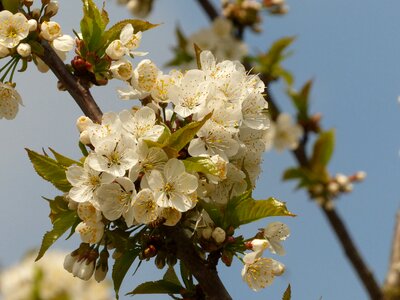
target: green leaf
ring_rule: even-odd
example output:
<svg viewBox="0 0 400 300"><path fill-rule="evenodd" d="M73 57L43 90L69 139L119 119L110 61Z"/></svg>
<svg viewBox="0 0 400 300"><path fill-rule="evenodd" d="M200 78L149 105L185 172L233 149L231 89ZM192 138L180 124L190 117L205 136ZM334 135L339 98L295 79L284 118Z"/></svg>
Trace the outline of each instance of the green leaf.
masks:
<svg viewBox="0 0 400 300"><path fill-rule="evenodd" d="M72 165L78 165L78 166L82 165L80 162L73 160L58 153L54 150L51 148L48 149L53 153L53 154L57 162L61 165L65 167L68 167Z"/></svg>
<svg viewBox="0 0 400 300"><path fill-rule="evenodd" d="M308 119L308 114L309 100L310 92L312 87L313 81L309 79L304 85L299 92L294 91L293 89L289 89L288 91L288 95L289 95L294 105L297 109L298 113L298 119L300 120L304 120Z"/></svg>
<svg viewBox="0 0 400 300"><path fill-rule="evenodd" d="M335 138L335 133L334 129L330 129L332 130L326 131L321 133L318 138L314 145L312 158L311 159L311 165L314 171L319 171L327 166L330 160L334 150Z"/></svg>
<svg viewBox="0 0 400 300"><path fill-rule="evenodd" d="M79 218L78 217L76 211L70 210L69 211L67 202L61 197L57 197L53 200L49 200L49 204L51 209L50 217L53 225L53 229L45 233L42 242L39 252L37 256L36 261L40 259L50 247L56 241L70 228L74 225Z"/></svg>
<svg viewBox="0 0 400 300"><path fill-rule="evenodd" d="M168 267L167 272L164 274L163 279L165 281L167 281L177 285L181 285L180 281L179 280L173 267Z"/></svg>
<svg viewBox="0 0 400 300"><path fill-rule="evenodd" d="M163 148L166 153L171 157L175 157L178 156L178 152L183 148L194 138L197 133L205 123L212 115L212 113L208 113L201 121L192 122L183 127L179 129L175 132L167 139Z"/></svg>
<svg viewBox="0 0 400 300"><path fill-rule="evenodd" d="M224 228L227 228L232 225L235 229L241 225L253 222L266 217L279 216L296 216L289 211L284 203L279 201L272 197L266 200L255 200L251 197L249 192L245 192L242 196L235 197L228 202L225 213L224 220Z"/></svg>
<svg viewBox="0 0 400 300"><path fill-rule="evenodd" d="M126 19L128 20L123 20L117 23L110 28L106 31L105 32L102 41L102 43L106 46L112 41L118 39L119 39L122 29L128 24L132 25L134 29L134 33L136 33L140 31L142 32L153 28L158 26L158 24L153 24L149 22L141 20L133 19Z"/></svg>
<svg viewBox="0 0 400 300"><path fill-rule="evenodd" d="M20 1L18 0L3 0L1 1L3 6L4 10L7 10L13 13L13 14L17 13L20 6Z"/></svg>
<svg viewBox="0 0 400 300"><path fill-rule="evenodd" d="M181 285L178 285L168 281L164 280L157 280L159 281L146 282L136 287L132 292L128 293L128 295L147 294L180 294L183 288Z"/></svg>
<svg viewBox="0 0 400 300"><path fill-rule="evenodd" d="M297 188L306 187L321 182L321 178L320 178L319 174L316 174L310 170L305 168L290 168L286 170L285 171L283 175L283 180L293 180L298 179L299 181L299 185L298 183Z"/></svg>
<svg viewBox="0 0 400 300"><path fill-rule="evenodd" d="M86 157L87 157L89 153L88 152L86 147L83 143L79 142L79 147L81 151L82 154Z"/></svg>
<svg viewBox="0 0 400 300"><path fill-rule="evenodd" d="M123 280L126 274L137 257L138 257L140 250L136 249L131 249L124 251L122 255L116 259L113 268L112 272L112 276L116 298L119 299L119 291Z"/></svg>
<svg viewBox="0 0 400 300"><path fill-rule="evenodd" d="M204 157L191 157L181 161L184 163L186 170L193 172L196 172L205 174L209 174L213 175L218 176L220 172L219 171L217 166L210 158Z"/></svg>
<svg viewBox="0 0 400 300"><path fill-rule="evenodd" d="M66 178L66 167L62 165L55 160L49 157L35 152L31 150L26 148L29 158L32 163L35 170L39 176L53 184L56 188L63 192L68 192L71 188L70 184Z"/></svg>
<svg viewBox="0 0 400 300"><path fill-rule="evenodd" d="M289 284L283 295L282 300L291 300L291 285Z"/></svg>
<svg viewBox="0 0 400 300"><path fill-rule="evenodd" d="M212 220L217 226L222 227L223 227L223 222L224 216L222 211L221 208L214 203L212 202L207 202L200 200L200 204L202 208L206 211Z"/></svg>
<svg viewBox="0 0 400 300"><path fill-rule="evenodd" d="M89 51L94 51L102 45L102 37L108 22L108 17L106 18L102 12L98 9L95 3L91 0L82 0L83 4L83 17L80 24L81 28L82 36Z"/></svg>

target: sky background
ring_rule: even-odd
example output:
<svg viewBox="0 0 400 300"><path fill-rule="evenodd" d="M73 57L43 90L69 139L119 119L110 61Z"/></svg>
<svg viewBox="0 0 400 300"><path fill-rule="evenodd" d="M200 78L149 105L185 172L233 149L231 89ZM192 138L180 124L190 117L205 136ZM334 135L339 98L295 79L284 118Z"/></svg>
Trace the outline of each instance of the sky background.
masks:
<svg viewBox="0 0 400 300"><path fill-rule="evenodd" d="M288 2L291 11L284 17L265 16L262 35L247 35L250 51L266 50L276 38L295 35L297 39L292 47L294 54L285 63L286 68L294 72L297 88L312 77L315 82L311 97L311 111L323 113L323 128L336 128L336 149L329 169L332 174L339 173L351 174L359 170L367 172L368 176L364 183L355 186L354 192L338 200L337 206L363 256L381 284L386 274L396 211L399 207L400 193L399 179L400 113L397 97L400 93L400 42L398 30L400 26L400 2L395 0L378 1L366 0L345 1L304 0ZM82 114L67 93L57 92L54 75L38 73L34 66L30 64L28 72L17 75L17 87L25 104L14 121L0 120L1 153L0 158L0 266L5 267L17 262L27 250L39 246L43 233L50 228L48 205L40 196L52 197L58 194L55 189L36 175L24 151L24 146L39 151L43 147L50 147L70 157L79 158L78 135L74 121ZM265 157L262 175L255 193L258 198L273 196L287 202L288 208L299 216L292 219L282 219L291 227L292 235L285 243L286 257L274 257L287 265L287 272L270 287L258 293L252 292L242 281L240 275L241 263L237 260L230 269L220 266L221 277L234 299L279 299L287 285L291 282L293 299L309 300L364 299L368 298L319 208L308 200L304 192L295 192L293 184L280 182L282 171L295 164L290 153L268 152ZM208 20L194 0L157 0L149 21L163 25L144 34L140 51L150 51L149 57L160 66L172 57L170 49L176 42L172 32L178 23L188 35L208 25ZM60 13L55 19L61 24L65 33L72 34L72 28L77 29L81 15L81 1L60 1ZM93 94L104 112L122 110L132 104L118 100L114 88L121 84L115 83L110 86L94 89ZM147 262L134 277L127 276L121 292L127 292L143 281L161 278L163 274ZM112 23L129 16L128 12L113 1L106 1ZM283 110L293 112L289 102L281 91L283 87L277 84L272 91ZM57 248L72 250L78 246L78 239L56 243ZM264 227L267 220L243 228L242 232L252 235L258 227ZM168 299L165 297L138 297L137 299Z"/></svg>

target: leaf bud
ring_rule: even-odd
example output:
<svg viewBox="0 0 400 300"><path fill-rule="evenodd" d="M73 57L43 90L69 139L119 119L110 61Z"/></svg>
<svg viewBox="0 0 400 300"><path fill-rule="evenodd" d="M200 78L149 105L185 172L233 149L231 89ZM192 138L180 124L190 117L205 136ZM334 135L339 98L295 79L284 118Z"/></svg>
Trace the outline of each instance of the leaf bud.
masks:
<svg viewBox="0 0 400 300"><path fill-rule="evenodd" d="M214 239L217 244L220 244L224 242L226 237L226 233L225 232L222 228L218 227L217 227L213 230L212 234L212 238Z"/></svg>

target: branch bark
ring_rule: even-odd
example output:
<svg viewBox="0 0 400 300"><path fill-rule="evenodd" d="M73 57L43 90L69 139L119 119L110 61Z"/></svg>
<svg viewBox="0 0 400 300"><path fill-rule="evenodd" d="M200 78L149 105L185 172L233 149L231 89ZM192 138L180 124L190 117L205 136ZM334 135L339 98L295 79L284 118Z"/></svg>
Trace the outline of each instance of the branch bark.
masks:
<svg viewBox="0 0 400 300"><path fill-rule="evenodd" d="M400 211L397 212L397 217L393 239L392 243L391 256L389 264L388 272L386 278L384 288L384 300L400 300Z"/></svg>
<svg viewBox="0 0 400 300"><path fill-rule="evenodd" d="M230 300L232 299L228 292L225 288L219 277L215 267L207 264L207 261L203 260L198 254L190 239L188 238L180 227L166 227L165 229L176 244L177 248L177 256L184 264L194 276L196 278L204 292L207 300Z"/></svg>
<svg viewBox="0 0 400 300"><path fill-rule="evenodd" d="M58 56L47 41L42 41L42 45L44 49L44 54L40 58L48 65L51 70L66 89L70 94L81 109L85 115L97 123L101 123L102 112L95 101L90 92L88 88L83 84L74 76L70 73L63 62Z"/></svg>
<svg viewBox="0 0 400 300"><path fill-rule="evenodd" d="M178 247L177 252L178 258L182 260L185 265L195 277L198 281L204 292L207 300L230 300L232 299L220 279L216 270L209 266L202 258L198 256L195 248L191 240L186 236L181 228L175 227L169 227L167 230L171 238ZM44 41L42 45L44 48L44 55L40 58L45 62L74 99L85 115L97 123L101 123L102 113L87 87L79 82L78 78L74 77L68 70L65 65L48 43Z"/></svg>
<svg viewBox="0 0 400 300"><path fill-rule="evenodd" d="M325 206L321 206L323 213L329 222L332 229L335 233L347 257L369 295L371 300L381 300L383 296L382 291L373 274L362 257L347 229L342 219L335 209L329 208ZM309 159L306 152L306 143L300 143L299 147L292 152L299 165L305 167L309 166ZM270 109L272 119L275 120L280 113L279 108L271 95L270 91L267 92L266 100L269 105L269 111ZM208 0L197 0L212 21L216 17L215 14L216 10ZM260 77L264 82L268 91L270 82L268 82L260 73ZM245 66L247 70L251 70L251 66ZM243 39L243 33L241 37Z"/></svg>

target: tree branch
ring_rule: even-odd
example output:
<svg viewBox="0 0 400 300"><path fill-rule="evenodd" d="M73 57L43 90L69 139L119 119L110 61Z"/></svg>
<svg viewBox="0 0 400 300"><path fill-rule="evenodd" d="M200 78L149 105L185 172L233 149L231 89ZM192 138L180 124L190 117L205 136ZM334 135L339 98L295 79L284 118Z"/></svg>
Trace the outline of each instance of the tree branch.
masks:
<svg viewBox="0 0 400 300"><path fill-rule="evenodd" d="M177 248L177 256L195 277L204 291L207 300L230 300L232 299L222 283L214 266L209 266L206 261L199 256L192 242L185 234L182 228L178 227L170 227L166 226L165 228L169 236L175 241Z"/></svg>
<svg viewBox="0 0 400 300"><path fill-rule="evenodd" d="M167 231L170 237L177 245L177 255L198 281L204 292L207 300L230 300L232 299L221 281L216 270L208 267L207 263L197 255L196 249L193 245L191 240L186 236L181 228L168 227ZM41 42L44 49L44 54L41 58L49 67L56 76L71 95L79 106L85 115L97 123L101 123L102 113L87 87L86 87L75 77L69 72L65 65L47 42Z"/></svg>
<svg viewBox="0 0 400 300"><path fill-rule="evenodd" d="M97 123L101 123L102 112L93 98L88 88L84 85L74 76L70 73L63 62L52 48L46 41L42 41L42 45L44 49L44 54L40 58L46 63L62 84L70 94L86 116L92 120Z"/></svg>
<svg viewBox="0 0 400 300"><path fill-rule="evenodd" d="M212 21L219 16L219 14L218 12L209 0L197 0L197 1L209 18Z"/></svg>
<svg viewBox="0 0 400 300"><path fill-rule="evenodd" d="M388 270L385 282L384 288L385 300L400 300L400 211L397 212L397 217L393 239L392 243L391 256Z"/></svg>

